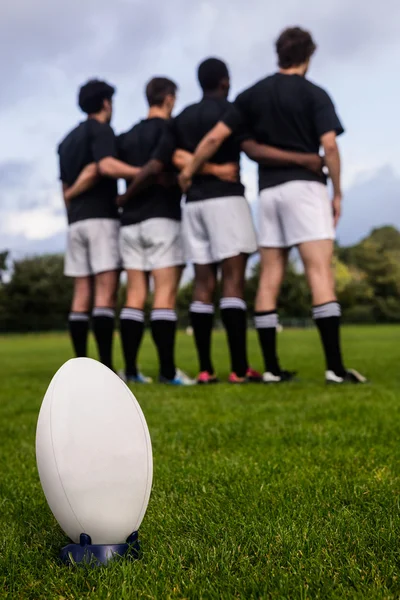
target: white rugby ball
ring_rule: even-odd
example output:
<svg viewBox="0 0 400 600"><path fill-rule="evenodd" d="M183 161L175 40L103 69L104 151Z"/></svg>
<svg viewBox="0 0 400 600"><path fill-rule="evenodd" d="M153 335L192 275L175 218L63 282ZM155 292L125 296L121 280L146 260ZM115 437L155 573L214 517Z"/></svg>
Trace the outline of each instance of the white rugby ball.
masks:
<svg viewBox="0 0 400 600"><path fill-rule="evenodd" d="M116 544L125 543L130 534L138 530L146 511L151 493L153 467L151 441L147 425L140 406L127 386L110 370L95 360L84 358L70 360L64 364L51 381L40 410L36 435L36 455L40 480L50 508L61 527L73 542L79 542L80 533L89 534L93 544Z"/></svg>

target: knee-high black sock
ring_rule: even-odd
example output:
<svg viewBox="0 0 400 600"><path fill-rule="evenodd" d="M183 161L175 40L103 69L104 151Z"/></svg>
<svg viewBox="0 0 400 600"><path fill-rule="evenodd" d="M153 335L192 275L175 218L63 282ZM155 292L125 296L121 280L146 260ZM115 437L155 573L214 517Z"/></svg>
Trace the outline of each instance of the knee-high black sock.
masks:
<svg viewBox="0 0 400 600"><path fill-rule="evenodd" d="M114 309L108 308L94 308L93 313L93 331L96 339L100 360L103 364L113 370L112 359L112 353L113 337L115 317L115 313Z"/></svg>
<svg viewBox="0 0 400 600"><path fill-rule="evenodd" d="M339 303L335 301L322 305L313 307L313 317L318 328L325 353L326 365L327 370L333 371L337 375L342 377L345 373L345 369L342 358L340 343L340 324L341 308Z"/></svg>
<svg viewBox="0 0 400 600"><path fill-rule="evenodd" d="M206 372L213 376L214 370L211 359L211 340L214 317L214 306L211 304L206 304L202 302L196 301L190 305L190 320L193 328L196 346L199 362L201 372Z"/></svg>
<svg viewBox="0 0 400 600"><path fill-rule="evenodd" d="M87 344L89 325L89 314L81 312L71 312L69 316L69 331L76 357L87 357Z"/></svg>
<svg viewBox="0 0 400 600"><path fill-rule="evenodd" d="M239 298L222 298L220 303L221 317L227 334L231 360L231 367L233 372L239 377L245 377L248 368L247 359L247 342L246 338L247 328L247 309L245 301Z"/></svg>
<svg viewBox="0 0 400 600"><path fill-rule="evenodd" d="M269 312L259 312L255 313L255 324L258 334L265 365L265 371L271 373L276 376L280 376L281 370L277 354L277 337L278 315L276 311L271 311Z"/></svg>
<svg viewBox="0 0 400 600"><path fill-rule="evenodd" d="M170 380L174 379L176 372L174 356L175 342L177 319L175 311L170 309L154 309L151 314L151 328L153 339L157 348L159 358L160 370L160 375L165 378Z"/></svg>
<svg viewBox="0 0 400 600"><path fill-rule="evenodd" d="M134 377L138 375L137 366L137 356L143 336L144 330L144 311L126 307L122 309L120 316L120 329L125 365L125 373L127 377Z"/></svg>

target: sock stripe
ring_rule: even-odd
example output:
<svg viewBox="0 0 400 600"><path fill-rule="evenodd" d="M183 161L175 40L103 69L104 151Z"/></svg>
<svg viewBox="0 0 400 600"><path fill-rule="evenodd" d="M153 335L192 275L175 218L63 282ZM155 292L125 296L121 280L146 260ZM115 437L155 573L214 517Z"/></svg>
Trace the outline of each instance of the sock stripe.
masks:
<svg viewBox="0 0 400 600"><path fill-rule="evenodd" d="M200 314L214 314L215 310L214 305L212 304L207 304L197 301L193 302L190 306L190 312Z"/></svg>
<svg viewBox="0 0 400 600"><path fill-rule="evenodd" d="M320 319L335 317L341 317L341 305L337 302L332 302L322 305L313 307L312 315L315 320Z"/></svg>
<svg viewBox="0 0 400 600"><path fill-rule="evenodd" d="M151 313L151 321L177 321L177 316L175 311L171 309L154 309Z"/></svg>
<svg viewBox="0 0 400 600"><path fill-rule="evenodd" d="M238 309L246 311L247 307L246 303L243 299L237 298L222 298L220 302L220 308L221 310L228 309Z"/></svg>
<svg viewBox="0 0 400 600"><path fill-rule="evenodd" d="M133 309L126 307L121 310L120 316L120 320L130 320L138 322L144 322L145 318L144 313L143 311L137 309Z"/></svg>
<svg viewBox="0 0 400 600"><path fill-rule="evenodd" d="M115 316L115 310L110 308L102 308L98 307L93 309L93 317L103 317L114 318Z"/></svg>
<svg viewBox="0 0 400 600"><path fill-rule="evenodd" d="M256 329L260 329L277 328L278 324L278 313L270 313L272 314L267 314L257 315L256 313L254 320Z"/></svg>
<svg viewBox="0 0 400 600"><path fill-rule="evenodd" d="M69 321L71 322L76 321L80 321L85 322L89 321L89 315L86 313L76 313L72 312L69 316Z"/></svg>

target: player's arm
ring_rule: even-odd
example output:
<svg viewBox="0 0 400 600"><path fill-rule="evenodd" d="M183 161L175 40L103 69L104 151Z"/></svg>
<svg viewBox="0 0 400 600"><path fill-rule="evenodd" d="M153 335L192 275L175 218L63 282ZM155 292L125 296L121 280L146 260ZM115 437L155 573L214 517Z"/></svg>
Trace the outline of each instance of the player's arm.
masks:
<svg viewBox="0 0 400 600"><path fill-rule="evenodd" d="M137 176L140 171L140 167L131 166L123 162L118 159L111 156L109 156L100 160L98 164L98 169L101 176L108 177L116 179L133 179Z"/></svg>
<svg viewBox="0 0 400 600"><path fill-rule="evenodd" d="M74 198L88 190L92 188L98 180L99 176L97 167L96 163L91 163L84 168L72 186L68 187L64 192L64 200L69 203Z"/></svg>
<svg viewBox="0 0 400 600"><path fill-rule="evenodd" d="M344 129L336 112L336 110L331 98L323 89L315 87L312 94L312 104L314 125L325 153L325 163L332 181L333 189L333 198L332 202L334 221L336 226L341 215L341 202L342 198L341 181L341 163L339 149L337 143L337 137L344 133Z"/></svg>
<svg viewBox="0 0 400 600"><path fill-rule="evenodd" d="M322 173L322 168L324 164L323 158L317 154L286 151L268 145L260 144L251 138L241 143L241 148L251 160L263 165L272 166L289 166L294 165L301 166L317 173Z"/></svg>
<svg viewBox="0 0 400 600"><path fill-rule="evenodd" d="M179 181L181 188L185 193L190 186L193 175L198 172L202 165L208 161L218 150L222 144L232 133L232 129L222 121L219 121L215 126L202 140L198 146L191 160L183 169L179 177Z"/></svg>
<svg viewBox="0 0 400 600"><path fill-rule="evenodd" d="M332 204L333 208L335 227L340 219L341 213L342 190L341 188L341 163L340 154L337 142L337 136L335 131L331 131L324 134L321 138L321 144L324 149L325 157L325 164L328 170L332 182L333 190L333 199Z"/></svg>
<svg viewBox="0 0 400 600"><path fill-rule="evenodd" d="M155 159L151 159L140 169L136 177L132 180L125 193L119 196L117 201L119 206L123 206L125 204L141 191L153 183L157 178L164 170L164 164L161 160Z"/></svg>
<svg viewBox="0 0 400 600"><path fill-rule="evenodd" d="M118 197L118 204L122 206L141 191L156 181L164 172L166 167L171 164L175 148L175 138L171 127L166 122L165 129L161 129L159 138L151 157L145 165L141 168L139 173L128 187L124 195Z"/></svg>
<svg viewBox="0 0 400 600"><path fill-rule="evenodd" d="M212 175L224 181L234 182L238 181L239 167L238 163L232 163L218 164L210 162L206 162L199 170L199 174L208 175ZM193 157L193 154L187 151L180 149L175 151L173 158L173 162L176 168L181 171L189 164Z"/></svg>
<svg viewBox="0 0 400 600"><path fill-rule="evenodd" d="M101 124L93 121L92 126L91 148L94 161L97 163L100 176L117 179L121 178L126 179L134 178L138 173L140 169L136 167L131 166L117 158L118 154L117 142L116 137L111 127L107 124Z"/></svg>
<svg viewBox="0 0 400 600"><path fill-rule="evenodd" d="M68 212L68 210L70 205L70 201L66 198L66 194L69 188L68 184L64 182L62 182L62 192L65 206Z"/></svg>

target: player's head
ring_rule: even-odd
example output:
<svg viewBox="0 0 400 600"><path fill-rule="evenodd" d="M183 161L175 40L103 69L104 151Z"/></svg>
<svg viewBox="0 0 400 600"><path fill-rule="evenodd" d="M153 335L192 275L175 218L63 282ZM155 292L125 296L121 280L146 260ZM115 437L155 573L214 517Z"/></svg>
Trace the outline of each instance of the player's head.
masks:
<svg viewBox="0 0 400 600"><path fill-rule="evenodd" d="M228 98L230 86L230 77L228 68L225 62L216 58L208 58L201 63L198 68L198 80L204 94L211 93L216 93L226 98Z"/></svg>
<svg viewBox="0 0 400 600"><path fill-rule="evenodd" d="M115 88L104 81L94 79L89 81L80 88L78 102L82 111L88 115L96 115L103 114L106 122L110 122L112 115L112 99L115 92Z"/></svg>
<svg viewBox="0 0 400 600"><path fill-rule="evenodd" d="M146 97L150 108L157 107L164 109L170 118L175 104L178 87L176 83L169 79L164 77L155 77L149 81L146 87Z"/></svg>
<svg viewBox="0 0 400 600"><path fill-rule="evenodd" d="M316 46L310 33L298 27L284 29L276 43L276 49L278 56L279 67L284 70L300 67L304 74L307 72L310 60L316 49Z"/></svg>

